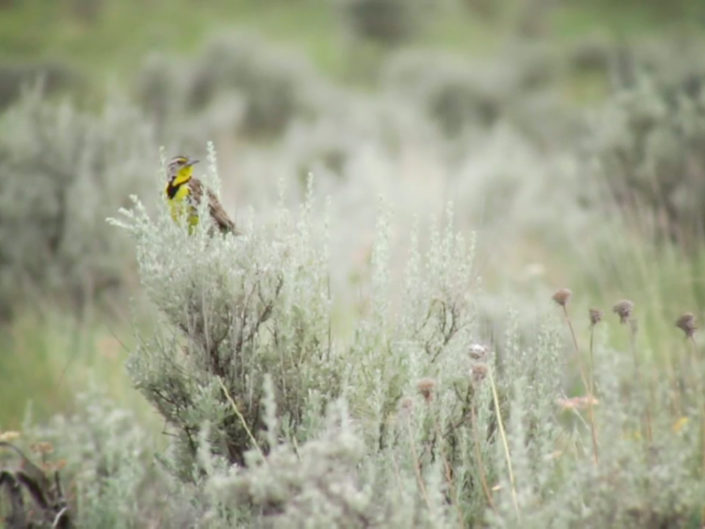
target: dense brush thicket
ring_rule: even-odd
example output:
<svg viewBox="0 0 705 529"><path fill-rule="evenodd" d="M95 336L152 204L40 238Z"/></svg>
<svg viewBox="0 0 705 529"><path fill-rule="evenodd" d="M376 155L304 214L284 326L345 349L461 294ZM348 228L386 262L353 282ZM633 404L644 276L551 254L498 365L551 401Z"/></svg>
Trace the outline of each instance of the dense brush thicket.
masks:
<svg viewBox="0 0 705 529"><path fill-rule="evenodd" d="M142 283L163 318L159 334L141 340L128 365L133 381L166 420L171 448L160 458L180 491L200 490L192 516L207 528L243 524L256 527L463 527L480 523L495 527L603 527L611 524L637 528L682 525L699 518L704 491L701 439L701 377L656 376L660 367L606 347L599 325L619 326L619 319L603 324L597 316L590 330L595 346L567 354L557 322L544 324L532 337L520 336L511 321L492 348L478 325L479 284L472 268L473 245L452 230L452 212L444 229L431 229L427 251L422 251L413 236L398 298L389 267L389 223L384 209L378 218L365 303L349 339L340 339L333 324L325 240L327 223L309 198L297 216L281 209L272 224L249 225L241 237L211 237L205 224L192 235L171 221L163 210L150 217L139 203L114 222L130 231L136 241ZM578 367L585 380L582 393L592 386L599 399L565 397L568 374ZM631 334L632 348L638 347L638 332L632 304L624 302L615 309L628 325L614 331ZM674 352L673 361L703 363L691 355L687 344ZM559 301L567 306L569 293Z"/></svg>
<svg viewBox="0 0 705 529"><path fill-rule="evenodd" d="M568 319L569 293L558 296L560 316L547 314L549 297L525 299L526 315L488 305L483 282L473 264L475 248L468 226L479 225L500 273L506 247L549 248L558 260L572 252L565 241L582 240L588 248L597 225L613 229L600 210L580 207L594 201L595 159L582 156L572 144L597 146L597 158L619 203L657 221L697 235L702 228L701 91L698 83L667 91L625 81L608 103L609 122L587 123L559 94L571 68L606 72L618 58L600 45L584 56L568 58L533 50L478 70L461 61L414 56L396 57L385 68L384 95L374 97L331 88L305 65L248 39L216 41L192 61L153 58L139 75L138 98L144 114L116 102L95 117L30 93L2 116L0 135L0 309L18 292L57 290L80 304L126 278L132 257L125 240L132 236L142 290L151 301L149 317L159 323L154 334L140 334L127 366L131 381L160 415L166 448L155 448L137 421L97 395L87 396L73 416L56 418L43 428L25 427L25 437L47 439L67 465L62 471L74 519L78 527L407 527L650 528L702 526L705 489L703 362L688 326L686 343L673 338L665 351L652 351L644 338L647 309L620 302L617 315L594 316L590 327ZM243 236L211 236L204 207L195 233L173 222L161 201L149 202L163 187L161 175L152 189L157 143L198 153L207 137L215 137L224 160L236 150L237 183L257 213L237 215ZM298 211L271 205L278 178L307 196ZM219 193L214 148L200 178ZM321 175L318 187L331 195L323 208L314 197L308 171ZM433 218L453 196L457 209L440 222ZM398 199L398 209L374 204L378 193ZM640 267L619 262L626 276ZM110 228L103 219L121 211Z"/></svg>

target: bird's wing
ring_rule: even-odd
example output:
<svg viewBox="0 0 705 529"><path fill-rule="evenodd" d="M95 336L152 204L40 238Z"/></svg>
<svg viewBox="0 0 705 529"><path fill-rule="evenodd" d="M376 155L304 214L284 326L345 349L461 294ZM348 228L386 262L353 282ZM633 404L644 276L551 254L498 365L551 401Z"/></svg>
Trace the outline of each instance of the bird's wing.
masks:
<svg viewBox="0 0 705 529"><path fill-rule="evenodd" d="M214 193L210 190L206 190L208 198L209 212L215 222L222 233L226 233L230 232L237 235L238 233L234 223L229 217ZM200 204L203 194L203 186L199 179L192 178L189 184L193 200L195 204Z"/></svg>
<svg viewBox="0 0 705 529"><path fill-rule="evenodd" d="M221 232L225 233L230 232L238 235L238 232L233 221L229 217L213 192L208 191L209 205L209 211L219 228Z"/></svg>

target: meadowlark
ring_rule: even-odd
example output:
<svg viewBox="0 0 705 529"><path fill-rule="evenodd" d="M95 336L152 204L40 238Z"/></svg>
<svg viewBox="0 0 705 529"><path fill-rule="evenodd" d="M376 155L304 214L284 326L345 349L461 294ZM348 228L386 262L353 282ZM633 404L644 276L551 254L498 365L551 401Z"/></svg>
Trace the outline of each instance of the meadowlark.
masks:
<svg viewBox="0 0 705 529"><path fill-rule="evenodd" d="M165 190L172 218L178 222L186 215L190 231L198 224L198 206L201 202L205 188L208 200L208 212L221 233L238 233L234 223L229 217L213 192L205 187L199 179L193 177L193 165L199 161L180 155L172 158L169 162L167 167L168 181Z"/></svg>

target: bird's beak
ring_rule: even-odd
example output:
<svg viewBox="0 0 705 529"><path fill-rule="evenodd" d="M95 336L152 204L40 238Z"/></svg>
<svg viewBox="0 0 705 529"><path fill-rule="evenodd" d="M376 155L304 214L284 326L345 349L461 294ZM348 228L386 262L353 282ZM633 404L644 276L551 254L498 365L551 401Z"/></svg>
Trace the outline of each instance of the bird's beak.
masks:
<svg viewBox="0 0 705 529"><path fill-rule="evenodd" d="M189 167L194 165L200 162L198 161L200 160L189 160L189 161L186 165L186 167Z"/></svg>

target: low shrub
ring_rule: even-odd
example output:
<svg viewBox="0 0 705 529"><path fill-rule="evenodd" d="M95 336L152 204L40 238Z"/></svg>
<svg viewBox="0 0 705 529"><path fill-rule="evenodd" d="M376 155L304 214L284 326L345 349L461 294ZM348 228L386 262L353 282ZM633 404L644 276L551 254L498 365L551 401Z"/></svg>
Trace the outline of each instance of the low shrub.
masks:
<svg viewBox="0 0 705 529"><path fill-rule="evenodd" d="M45 101L40 89L26 93L17 104L7 109L0 117L0 170L4 176L0 192L0 312L8 312L18 296L38 299L32 296L51 294L63 297L76 308L81 308L105 291L120 286L127 276L129 240L106 228L104 221L110 211L125 203L129 194L144 189L145 174L150 174L148 153L156 150L150 129L135 109L121 103L109 103L97 117L79 112L69 103L58 104Z"/></svg>
<svg viewBox="0 0 705 529"><path fill-rule="evenodd" d="M18 99L21 95L23 90L39 82L40 82L48 94L69 88L76 88L79 84L79 75L64 63L56 63L40 64L0 64L0 109L5 108Z"/></svg>
<svg viewBox="0 0 705 529"><path fill-rule="evenodd" d="M610 196L636 224L646 229L647 234L658 239L668 238L679 241L690 247L705 233L705 159L702 154L705 143L705 128L702 123L705 112L705 93L700 82L688 81L671 87L643 79L637 86L620 92L613 97L595 129L594 140L599 177Z"/></svg>
<svg viewBox="0 0 705 529"><path fill-rule="evenodd" d="M353 35L388 45L394 45L410 39L418 34L424 22L428 20L430 12L434 8L433 3L426 0L338 0L338 6L343 22Z"/></svg>
<svg viewBox="0 0 705 529"><path fill-rule="evenodd" d="M437 126L442 136L451 139L461 137L469 130L485 130L500 121L509 121L518 128L527 130L527 137L532 139L547 135L532 123L549 111L542 107L544 94L553 94L564 62L545 48L531 46L525 49L512 48L503 53L501 58L490 63L466 60L457 56L434 53L401 53L393 57L384 68L384 83L391 96L401 98L419 109ZM558 118L565 114L556 103L560 98L553 97L552 114Z"/></svg>
<svg viewBox="0 0 705 529"><path fill-rule="evenodd" d="M292 120L310 115L315 108L316 86L322 82L311 66L298 55L265 44L251 35L242 34L236 36L221 37L208 42L198 56L190 60L179 60L162 56L152 56L146 62L137 79L137 97L145 111L157 119L167 137L178 138L188 136L189 120L198 123L199 138L211 136L215 125L229 128L231 133L240 132L249 137L272 137L281 134ZM199 120L199 116L210 116L213 120Z"/></svg>
<svg viewBox="0 0 705 529"><path fill-rule="evenodd" d="M201 523L214 527L240 525L278 527L460 527L470 525L548 527L659 527L698 520L704 496L700 438L701 377L680 378L681 370L660 378L658 361L639 363L638 309L630 302L618 302L613 322L629 337L628 355L609 349L600 330L605 324L591 313L589 349L581 348L576 335L563 336L559 322L544 314L533 333L520 332L510 312L493 347L482 334L476 304L478 283L472 269L473 244L454 231L451 212L442 230L432 224L426 249L412 236L406 268L397 290L389 266L390 247L389 218L383 207L378 220L368 283L361 287L366 300L349 340L338 339L329 287L325 221L309 198L297 217L281 209L270 224L249 223L240 237L211 237L206 222L191 236L162 211L150 217L139 203L113 223L128 229L136 240L141 279L163 322L156 336L144 339L129 361L129 370L135 383L165 419L173 436L165 465L182 481L182 490L196 487ZM553 296L569 324L570 290ZM683 346L672 358L700 363Z"/></svg>

